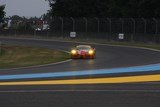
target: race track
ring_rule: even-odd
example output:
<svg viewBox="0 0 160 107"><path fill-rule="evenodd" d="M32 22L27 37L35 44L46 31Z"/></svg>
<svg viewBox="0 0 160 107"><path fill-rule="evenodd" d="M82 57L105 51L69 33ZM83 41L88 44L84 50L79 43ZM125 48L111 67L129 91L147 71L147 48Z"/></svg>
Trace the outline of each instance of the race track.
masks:
<svg viewBox="0 0 160 107"><path fill-rule="evenodd" d="M73 60L69 62L61 64L56 65L52 65L43 67L31 67L23 69L0 70L1 71L0 74L18 74L27 73L52 72L74 71L97 69L112 68L127 67L144 65L155 64L160 63L160 52L157 52L144 49L133 48L123 47L112 46L96 45L92 45L96 48L97 54L97 58L94 60ZM29 40L25 40L17 39L19 40L13 39L0 39L1 42L5 44L11 44L33 46L42 47L52 49L56 49L68 51L74 46L78 45L80 43L63 42L53 41L49 41Z"/></svg>
<svg viewBox="0 0 160 107"><path fill-rule="evenodd" d="M83 84L85 83L79 85L75 84L71 84L67 85L67 81L65 85L54 85L48 84L44 85L33 85L33 82L26 86L15 86L10 85L6 86L0 86L0 103L3 107L7 106L17 107L17 102L19 105L19 107L26 107L30 106L39 107L48 107L52 106L57 105L57 107L70 107L81 106L92 107L103 106L114 107L118 106L123 107L143 107L141 106L150 107L150 106L159 107L160 105L160 81L154 82L127 83L117 84L107 84L103 83L99 84ZM96 49L97 53L96 59L92 60L88 59L84 60L72 60L64 63L58 64L53 64L45 66L30 67L26 68L12 69L0 69L0 82L9 82L30 81L58 80L81 79L103 78L110 77L108 78L117 77L132 76L155 75L160 75L160 66L159 68L160 61L160 52L146 49L107 45L93 44ZM50 41L36 40L22 39L14 39L0 38L0 41L4 44L8 44L21 45L41 47L52 49L56 49L60 50L69 51L71 47L85 43L74 43L70 42ZM54 77L55 73L61 73L61 76ZM68 76L63 76L64 73L68 73ZM16 75L14 79L11 78L12 75ZM32 78L25 75L28 74L33 77ZM40 77L36 78L35 79L35 74ZM71 75L72 72L75 72L75 74Z"/></svg>

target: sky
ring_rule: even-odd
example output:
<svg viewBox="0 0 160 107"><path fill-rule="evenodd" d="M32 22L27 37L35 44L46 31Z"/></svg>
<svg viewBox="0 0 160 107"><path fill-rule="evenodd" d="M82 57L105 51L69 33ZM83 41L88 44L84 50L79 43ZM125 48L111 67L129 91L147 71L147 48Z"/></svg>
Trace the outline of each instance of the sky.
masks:
<svg viewBox="0 0 160 107"><path fill-rule="evenodd" d="M42 15L47 12L48 9L49 11L49 5L47 1L43 0L0 0L0 5L6 4L5 13L6 11L6 16L19 15L19 16L32 17L36 16L38 17Z"/></svg>

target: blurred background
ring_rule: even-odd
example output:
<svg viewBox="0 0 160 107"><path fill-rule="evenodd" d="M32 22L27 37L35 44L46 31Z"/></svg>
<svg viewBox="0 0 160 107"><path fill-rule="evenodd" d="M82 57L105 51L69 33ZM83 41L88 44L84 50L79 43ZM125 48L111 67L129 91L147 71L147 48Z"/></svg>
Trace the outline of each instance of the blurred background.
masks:
<svg viewBox="0 0 160 107"><path fill-rule="evenodd" d="M141 1L137 0L92 0L88 1L82 0L43 0L48 3L48 9L45 13L40 16L34 16L32 17L15 15L9 16L5 16L6 12L5 13L5 8L7 4L0 5L0 36L19 36L42 37L46 38L57 37L70 38L70 32L76 32L76 38L90 39L91 38L98 39L102 39L108 41L119 41L119 35L122 34L124 35L123 41L132 42L158 43L160 43L160 9L159 4L160 6L160 1L156 0L145 0Z"/></svg>

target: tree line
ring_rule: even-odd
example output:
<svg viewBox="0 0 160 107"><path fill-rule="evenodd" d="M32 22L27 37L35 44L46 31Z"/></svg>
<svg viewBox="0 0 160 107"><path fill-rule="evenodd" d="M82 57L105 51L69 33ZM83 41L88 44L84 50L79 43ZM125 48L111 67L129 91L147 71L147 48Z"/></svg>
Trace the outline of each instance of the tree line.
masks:
<svg viewBox="0 0 160 107"><path fill-rule="evenodd" d="M51 16L55 16L70 17L102 17L123 18L145 18L160 18L160 0L48 0L50 4L51 10L49 11Z"/></svg>

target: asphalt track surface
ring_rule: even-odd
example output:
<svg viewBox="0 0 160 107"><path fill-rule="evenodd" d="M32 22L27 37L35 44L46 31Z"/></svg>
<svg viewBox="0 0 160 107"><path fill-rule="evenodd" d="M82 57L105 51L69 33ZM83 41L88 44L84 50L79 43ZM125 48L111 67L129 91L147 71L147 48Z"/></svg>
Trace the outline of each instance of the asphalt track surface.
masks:
<svg viewBox="0 0 160 107"><path fill-rule="evenodd" d="M108 84L86 85L59 85L31 86L0 86L0 106L5 107L52 107L50 106L57 107L83 107L81 106L90 107L95 107L99 106L108 107L136 107L134 106L141 107L160 107L160 82L148 82L144 83ZM47 73L62 72L87 70L106 69L128 67L153 64L160 63L160 52L153 51L145 49L132 48L126 47L109 46L103 45L93 45L96 49L97 53L97 58L93 60L74 60L64 63L55 65L51 65L40 67L32 67L16 69L0 69L0 76L6 75L19 74L42 73ZM32 40L12 39L7 39L1 38L0 41L5 44L10 44L30 46L41 47L52 49L58 49L62 50L69 51L71 47L81 44L79 43L64 42L52 41ZM55 78L58 79L64 79L87 78L104 77L136 75L140 75L147 74L147 75L154 74L160 74L160 71L151 71L153 72L127 73L112 74L102 75L94 75L73 77ZM49 80L53 78L51 78L44 78ZM23 79L26 81L31 79ZM38 80L44 80L39 78ZM16 81L21 81L19 80L13 80Z"/></svg>

